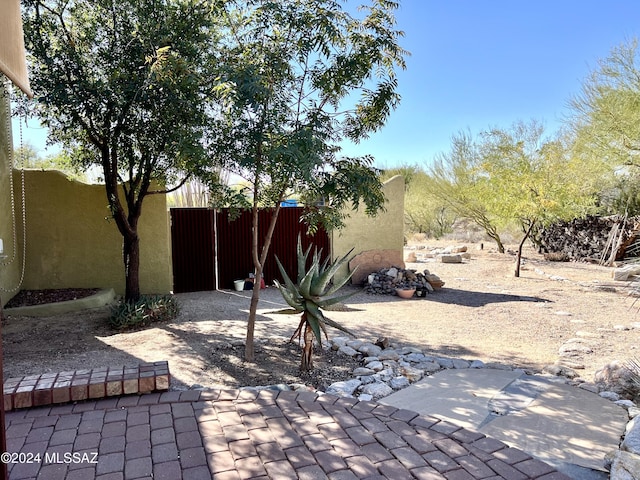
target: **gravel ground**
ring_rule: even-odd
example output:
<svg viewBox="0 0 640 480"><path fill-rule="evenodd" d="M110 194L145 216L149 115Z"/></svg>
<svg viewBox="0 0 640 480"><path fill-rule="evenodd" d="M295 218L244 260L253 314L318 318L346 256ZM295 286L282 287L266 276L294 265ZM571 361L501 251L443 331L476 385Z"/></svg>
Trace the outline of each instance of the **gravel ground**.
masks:
<svg viewBox="0 0 640 480"><path fill-rule="evenodd" d="M585 351L570 358L582 378L590 382L595 371L610 361L640 356L639 310L625 283L612 283L611 269L587 264L547 262L530 250L519 279L513 277L514 257L471 248L472 259L462 264L445 264L428 261L407 265L420 270L428 269L446 281L445 287L422 299L403 300L393 296L372 296L360 291L339 311L328 312L328 316L354 331L361 338L372 342L386 336L393 344L415 346L430 354L500 362L537 371L558 360L561 347L572 341L588 345ZM232 387L281 383L303 383L322 388L333 381L345 379L357 362L332 352L317 351L315 373L302 376L298 371L299 345L287 343L298 323L298 317L268 313L285 306L277 289L269 288L262 291L256 328L257 358L253 364L242 359L250 292L198 292L177 295L182 311L175 321L156 324L145 330L122 333L112 332L107 325L108 308L44 318L9 317L3 326L5 377L168 359L175 387L184 388L194 385Z"/></svg>

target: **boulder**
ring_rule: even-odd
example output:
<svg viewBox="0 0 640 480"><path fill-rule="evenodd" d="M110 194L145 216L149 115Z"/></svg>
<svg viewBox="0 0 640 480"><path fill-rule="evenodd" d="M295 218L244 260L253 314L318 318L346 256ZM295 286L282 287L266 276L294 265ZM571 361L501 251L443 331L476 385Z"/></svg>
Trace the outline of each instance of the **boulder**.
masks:
<svg viewBox="0 0 640 480"><path fill-rule="evenodd" d="M421 362L414 365L414 368L419 369L426 373L433 373L438 371L442 369L442 368L439 363L435 362L430 362L426 361L428 362Z"/></svg>
<svg viewBox="0 0 640 480"><path fill-rule="evenodd" d="M640 456L624 451L617 451L613 457L610 473L610 480L635 480L640 479Z"/></svg>
<svg viewBox="0 0 640 480"><path fill-rule="evenodd" d="M441 263L462 263L462 256L458 254L444 254L439 257Z"/></svg>
<svg viewBox="0 0 640 480"><path fill-rule="evenodd" d="M402 376L398 376L390 380L389 385L392 389L397 390L408 387L410 383L407 377Z"/></svg>
<svg viewBox="0 0 640 480"><path fill-rule="evenodd" d="M413 383L419 380L423 377L423 370L418 369L413 367L404 366L399 369L399 373L403 376L407 378L409 382Z"/></svg>
<svg viewBox="0 0 640 480"><path fill-rule="evenodd" d="M370 395L376 400L382 398L391 394L393 390L390 386L383 382L376 382L363 386L361 392L366 395Z"/></svg>
<svg viewBox="0 0 640 480"><path fill-rule="evenodd" d="M338 349L338 352L344 355L352 357L356 356L358 353L358 351L348 346L343 346Z"/></svg>
<svg viewBox="0 0 640 480"><path fill-rule="evenodd" d="M377 355L380 361L387 360L391 360L395 361L399 359L400 355L393 349L388 349L381 351L380 355Z"/></svg>
<svg viewBox="0 0 640 480"><path fill-rule="evenodd" d="M335 395L340 396L349 396L354 394L355 390L363 383L357 379L351 379L344 381L336 382L332 384L327 388L326 393Z"/></svg>
<svg viewBox="0 0 640 480"><path fill-rule="evenodd" d="M377 356L382 352L382 348L378 346L371 343L365 343L359 347L358 351L367 356L373 356L371 357Z"/></svg>
<svg viewBox="0 0 640 480"><path fill-rule="evenodd" d="M621 445L621 449L628 452L636 455L640 455L640 419L636 416L632 421L628 423L625 436L623 441Z"/></svg>

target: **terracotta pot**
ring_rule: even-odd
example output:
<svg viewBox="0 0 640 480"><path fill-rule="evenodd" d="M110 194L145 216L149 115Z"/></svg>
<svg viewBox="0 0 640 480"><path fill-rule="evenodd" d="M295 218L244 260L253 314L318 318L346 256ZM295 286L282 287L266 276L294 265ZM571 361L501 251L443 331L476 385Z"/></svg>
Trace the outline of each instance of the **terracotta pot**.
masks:
<svg viewBox="0 0 640 480"><path fill-rule="evenodd" d="M415 289L396 289L396 292L399 297L404 299L408 299L413 297L415 293Z"/></svg>

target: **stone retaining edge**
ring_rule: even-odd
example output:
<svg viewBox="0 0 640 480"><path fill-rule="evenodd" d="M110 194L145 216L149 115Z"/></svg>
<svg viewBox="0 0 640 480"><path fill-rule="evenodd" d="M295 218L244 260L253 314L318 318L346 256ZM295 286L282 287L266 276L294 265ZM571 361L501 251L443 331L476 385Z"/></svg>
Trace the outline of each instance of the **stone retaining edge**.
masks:
<svg viewBox="0 0 640 480"><path fill-rule="evenodd" d="M113 289L104 289L93 295L79 299L46 304L11 308L4 309L4 314L9 315L17 315L38 317L56 315L105 306L114 302L116 297L115 293Z"/></svg>

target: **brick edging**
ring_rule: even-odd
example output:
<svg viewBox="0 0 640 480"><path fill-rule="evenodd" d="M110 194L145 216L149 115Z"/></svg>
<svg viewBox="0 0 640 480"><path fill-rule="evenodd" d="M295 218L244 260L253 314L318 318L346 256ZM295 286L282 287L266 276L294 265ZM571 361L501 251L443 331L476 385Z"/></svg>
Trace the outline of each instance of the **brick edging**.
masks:
<svg viewBox="0 0 640 480"><path fill-rule="evenodd" d="M7 379L4 383L3 396L5 411L56 404L132 394L140 394L168 390L170 383L170 375L167 361L157 361L117 367L104 367L56 373L48 373Z"/></svg>

